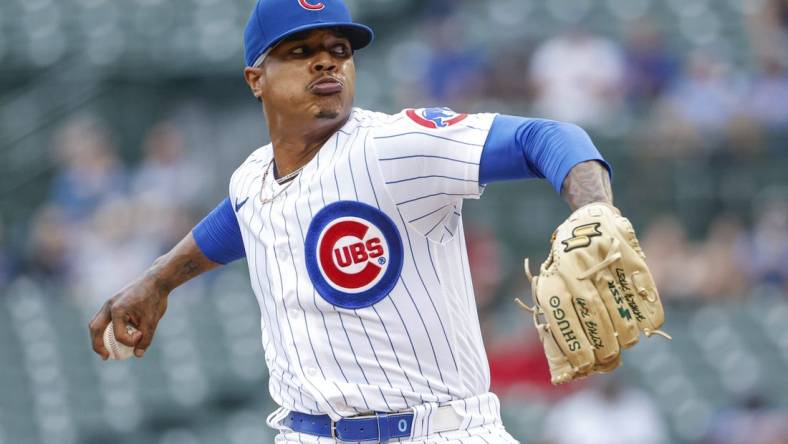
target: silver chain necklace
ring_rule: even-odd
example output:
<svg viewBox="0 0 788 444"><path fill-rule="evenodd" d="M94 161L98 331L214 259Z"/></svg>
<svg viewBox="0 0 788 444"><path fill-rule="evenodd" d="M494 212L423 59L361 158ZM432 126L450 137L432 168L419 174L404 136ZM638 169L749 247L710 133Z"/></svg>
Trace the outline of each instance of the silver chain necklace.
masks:
<svg viewBox="0 0 788 444"><path fill-rule="evenodd" d="M304 166L301 166L301 167L284 176L277 179L275 179L277 183L281 185L289 181L297 176L303 170Z"/></svg>
<svg viewBox="0 0 788 444"><path fill-rule="evenodd" d="M274 163L273 157L266 168L261 181L260 200L263 205L271 202L288 189L294 181L293 179L303 170L304 165L285 176L278 179L273 179L279 184L285 184L279 191L269 198L263 198L263 191L265 187L265 182Z"/></svg>

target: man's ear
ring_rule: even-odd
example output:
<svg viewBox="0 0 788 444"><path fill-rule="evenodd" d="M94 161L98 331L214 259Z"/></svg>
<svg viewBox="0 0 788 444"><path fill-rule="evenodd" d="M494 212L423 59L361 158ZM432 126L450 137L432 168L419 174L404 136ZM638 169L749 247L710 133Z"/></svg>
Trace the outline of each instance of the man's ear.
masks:
<svg viewBox="0 0 788 444"><path fill-rule="evenodd" d="M254 96L260 101L262 100L262 82L264 81L263 72L262 68L245 67L244 70L244 76L245 80L251 91Z"/></svg>

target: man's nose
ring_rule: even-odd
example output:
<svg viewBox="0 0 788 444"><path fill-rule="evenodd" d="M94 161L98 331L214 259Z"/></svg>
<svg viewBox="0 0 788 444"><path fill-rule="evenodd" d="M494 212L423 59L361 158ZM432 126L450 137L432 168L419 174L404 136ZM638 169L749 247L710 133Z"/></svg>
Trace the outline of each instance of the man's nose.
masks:
<svg viewBox="0 0 788 444"><path fill-rule="evenodd" d="M336 71L337 67L337 63L327 54L323 53L318 58L314 64L313 69L318 72L322 72L324 71L331 72Z"/></svg>

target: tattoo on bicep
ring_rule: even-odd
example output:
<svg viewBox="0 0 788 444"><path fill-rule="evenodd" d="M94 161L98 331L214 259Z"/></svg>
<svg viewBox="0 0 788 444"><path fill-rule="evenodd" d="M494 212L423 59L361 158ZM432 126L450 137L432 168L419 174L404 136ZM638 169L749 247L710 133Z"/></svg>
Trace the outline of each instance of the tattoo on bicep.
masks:
<svg viewBox="0 0 788 444"><path fill-rule="evenodd" d="M562 195L569 205L574 210L592 202L602 202L613 203L613 195L608 173L604 167L599 163L595 161L586 161L576 165L571 169L564 182L562 190Z"/></svg>

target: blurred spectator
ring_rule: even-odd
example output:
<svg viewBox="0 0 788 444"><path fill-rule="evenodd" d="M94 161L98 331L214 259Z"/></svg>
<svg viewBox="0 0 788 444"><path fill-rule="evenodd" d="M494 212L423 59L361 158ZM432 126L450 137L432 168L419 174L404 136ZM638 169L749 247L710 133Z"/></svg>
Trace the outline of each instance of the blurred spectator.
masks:
<svg viewBox="0 0 788 444"><path fill-rule="evenodd" d="M60 168L51 185L51 201L62 208L66 217L72 220L77 220L89 217L96 208L105 200L121 193L126 185L123 170L117 159L107 131L98 121L88 117L79 117L69 121L56 133L54 142L56 159Z"/></svg>
<svg viewBox="0 0 788 444"><path fill-rule="evenodd" d="M468 108L474 100L481 98L485 89L486 81L486 67L485 52L474 43L469 41L466 34L463 30L461 21L451 17L435 21L432 26L427 26L430 31L430 53L427 71L427 80L428 94L436 104L443 105L450 104L459 108Z"/></svg>
<svg viewBox="0 0 788 444"><path fill-rule="evenodd" d="M134 227L133 234L154 245L158 254L163 254L179 241L190 231L197 221L187 209L176 204L171 205L132 198L129 202L138 218L155 217L156 224L141 222Z"/></svg>
<svg viewBox="0 0 788 444"><path fill-rule="evenodd" d="M689 240L681 223L674 216L664 216L654 221L643 234L642 243L651 270L662 295L665 299L724 298L739 298L746 294L753 285L765 285L780 291L788 291L788 203L781 199L769 199L758 212L752 231L745 230L737 216L722 214L712 221L705 239L698 241Z"/></svg>
<svg viewBox="0 0 788 444"><path fill-rule="evenodd" d="M206 191L200 170L186 155L183 136L175 126L168 122L160 122L152 127L146 136L142 146L145 156L142 161L132 173L130 204L138 214L155 215L157 224L142 223L135 227L134 235L141 237L156 246L157 251L164 252L177 242L184 234L188 232L195 221L190 214L190 210L202 206Z"/></svg>
<svg viewBox="0 0 788 444"><path fill-rule="evenodd" d="M745 231L737 217L730 215L721 215L714 219L705 240L700 245L700 261L704 265L703 274L703 279L698 288L699 295L709 298L734 298L739 299L746 295L750 283L742 266L742 259L736 246L736 241L745 235Z"/></svg>
<svg viewBox="0 0 788 444"><path fill-rule="evenodd" d="M144 140L145 157L132 176L129 198L125 185L126 173L113 151L107 131L96 121L85 117L69 121L56 136L56 148L61 167L52 185L51 203L36 216L31 235L29 269L32 274L71 284L74 296L88 304L95 304L108 298L125 283L130 281L154 259L179 240L194 223L187 210L198 203L204 188L197 170L184 156L182 137L175 127L167 123L161 123L153 127ZM156 223L149 223L151 215L155 215Z"/></svg>
<svg viewBox="0 0 788 444"><path fill-rule="evenodd" d="M594 382L598 385L570 396L557 404L548 414L545 421L545 443L552 444L658 444L667 443L667 430L653 400L644 392L637 389L626 387L612 375L595 377Z"/></svg>
<svg viewBox="0 0 788 444"><path fill-rule="evenodd" d="M575 28L570 31L546 41L536 49L530 67L530 81L535 92L535 113L541 116L596 127L611 122L612 117L618 112L621 104L624 74L624 61L620 50L612 41L594 36L579 28Z"/></svg>
<svg viewBox="0 0 788 444"><path fill-rule="evenodd" d="M653 101L659 97L672 82L678 71L678 61L676 55L666 46L664 36L661 29L654 23L646 20L641 20L630 26L624 45L626 64L626 89L628 102L638 110L650 106Z"/></svg>
<svg viewBox="0 0 788 444"><path fill-rule="evenodd" d="M751 280L757 284L761 284L788 291L788 200L780 198L773 198L766 201L758 211L752 231L739 245L738 256L746 259L742 265L747 271Z"/></svg>
<svg viewBox="0 0 788 444"><path fill-rule="evenodd" d="M772 6L776 17L776 21L782 33L783 42L786 42L788 39L788 0L772 0L769 2ZM783 44L784 49L786 44Z"/></svg>
<svg viewBox="0 0 788 444"><path fill-rule="evenodd" d="M758 58L779 60L783 63L788 63L788 26L788 0L765 0L757 2L741 2L753 4L760 9L749 15L748 26L754 54Z"/></svg>
<svg viewBox="0 0 788 444"><path fill-rule="evenodd" d="M687 132L700 139L701 143L717 140L734 117L741 103L741 85L735 81L730 65L724 60L709 53L695 52L686 60L684 68L675 85L666 96L667 114L672 120L676 128Z"/></svg>
<svg viewBox="0 0 788 444"><path fill-rule="evenodd" d="M156 205L178 206L184 208L188 208L196 204L205 191L198 168L189 161L184 150L184 141L182 135L172 123L162 122L155 125L147 134L143 143L144 158L133 174L131 185L131 193L137 199Z"/></svg>
<svg viewBox="0 0 788 444"><path fill-rule="evenodd" d="M763 397L756 395L752 395L731 408L720 412L712 418L704 444L788 444L788 412L775 409L769 406Z"/></svg>
<svg viewBox="0 0 788 444"><path fill-rule="evenodd" d="M528 107L533 98L533 90L523 77L523 73L528 71L537 42L530 39L526 40L522 38L510 38L502 42L498 42L490 58L495 62L490 64L487 76L488 80L486 87L485 100L493 109L498 108L499 112L517 115L531 115L532 111Z"/></svg>
<svg viewBox="0 0 788 444"><path fill-rule="evenodd" d="M788 129L788 72L785 64L775 59L766 59L761 62L760 70L756 73L751 81L751 88L748 95L749 100L748 114L760 125L771 130Z"/></svg>
<svg viewBox="0 0 788 444"><path fill-rule="evenodd" d="M56 282L62 282L67 278L71 264L69 255L70 249L70 242L74 242L74 233L72 225L68 222L61 208L53 205L46 205L37 210L32 220L25 271L39 281L46 280Z"/></svg>
<svg viewBox="0 0 788 444"><path fill-rule="evenodd" d="M72 293L79 301L89 305L99 304L111 296L125 284L134 280L161 252L158 244L153 239L139 234L137 227L150 225L150 214L144 211L132 201L123 198L119 198L107 202L100 207L81 233L79 240L73 247L72 264L73 270Z"/></svg>
<svg viewBox="0 0 788 444"><path fill-rule="evenodd" d="M747 237L747 233L737 216L722 214L711 222L707 235L700 241L689 239L682 224L673 216L665 215L655 220L643 234L642 243L651 270L663 298L684 300L700 298L729 299L737 299L746 294L752 282L745 270L748 266L742 258L747 257L746 262L750 261L751 256L742 251L741 240Z"/></svg>
<svg viewBox="0 0 788 444"><path fill-rule="evenodd" d="M683 299L696 298L703 284L706 267L703 256L697 247L688 240L684 227L674 216L666 215L653 221L643 233L641 240L643 249L648 261L649 266L661 295L664 299Z"/></svg>

